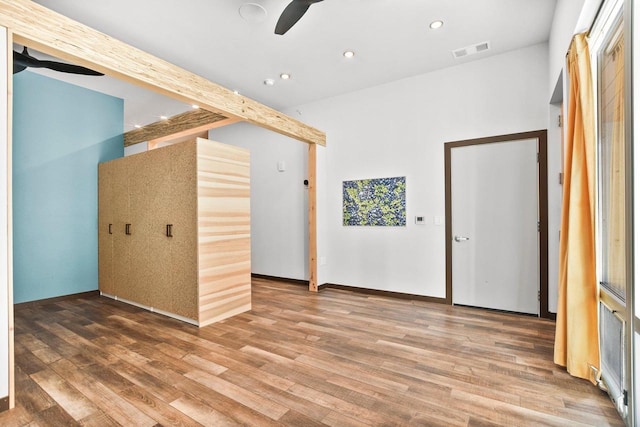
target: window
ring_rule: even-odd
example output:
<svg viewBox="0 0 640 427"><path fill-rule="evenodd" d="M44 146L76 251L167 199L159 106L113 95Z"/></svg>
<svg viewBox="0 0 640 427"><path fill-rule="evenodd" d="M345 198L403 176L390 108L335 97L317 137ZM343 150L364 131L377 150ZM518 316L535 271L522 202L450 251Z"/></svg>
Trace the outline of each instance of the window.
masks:
<svg viewBox="0 0 640 427"><path fill-rule="evenodd" d="M600 260L601 286L624 302L626 298L626 247L625 224L625 154L624 101L624 58L622 22L621 16L609 32L597 54L598 108L599 200Z"/></svg>

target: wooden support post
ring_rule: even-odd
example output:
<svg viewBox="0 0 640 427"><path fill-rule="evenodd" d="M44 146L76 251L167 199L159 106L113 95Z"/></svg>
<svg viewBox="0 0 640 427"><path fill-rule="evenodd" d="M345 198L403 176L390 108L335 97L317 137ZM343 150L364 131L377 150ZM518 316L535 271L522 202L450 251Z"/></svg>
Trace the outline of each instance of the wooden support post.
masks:
<svg viewBox="0 0 640 427"><path fill-rule="evenodd" d="M7 274L7 280L8 322L9 330L8 328L9 374L9 409L15 408L15 371L14 334L15 336L13 292L13 217L11 208L13 197L12 170L12 154L13 150L12 146L13 134L13 79L11 74L8 74L7 89L7 169L4 171L7 175L7 200L9 208L7 212ZM11 64L12 58L13 38L13 34L9 29L7 32L7 52L6 63ZM12 69L9 65L8 70Z"/></svg>
<svg viewBox="0 0 640 427"><path fill-rule="evenodd" d="M309 233L309 291L314 292L318 291L317 249L317 223L316 200L316 186L317 178L316 174L317 148L316 144L309 144L308 149L308 211Z"/></svg>

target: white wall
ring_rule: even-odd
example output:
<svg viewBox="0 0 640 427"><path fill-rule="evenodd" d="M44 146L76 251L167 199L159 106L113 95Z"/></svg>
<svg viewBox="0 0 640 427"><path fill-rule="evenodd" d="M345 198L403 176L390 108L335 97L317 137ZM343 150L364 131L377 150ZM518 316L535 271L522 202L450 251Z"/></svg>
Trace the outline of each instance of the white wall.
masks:
<svg viewBox="0 0 640 427"><path fill-rule="evenodd" d="M8 141L8 101L6 96L0 96L0 103L0 266L0 391L0 399L9 395L9 342L10 338L9 331L9 317L11 312L9 308L11 291L10 287L11 281L11 260L9 243L10 239L9 222L10 215L9 190L9 155L10 151ZM0 93L8 95L7 54L7 29L0 26Z"/></svg>
<svg viewBox="0 0 640 427"><path fill-rule="evenodd" d="M548 151L548 240L549 244L548 281L549 285L548 308L550 312L557 313L558 291L559 263L559 237L562 202L562 186L559 180L559 175L563 169L561 152L562 148L561 144L562 138L561 134L562 130L558 125L558 117L561 112L560 105L549 105Z"/></svg>
<svg viewBox="0 0 640 427"><path fill-rule="evenodd" d="M148 143L146 142L141 142L124 148L124 155L127 156L144 152L148 150Z"/></svg>
<svg viewBox="0 0 640 427"><path fill-rule="evenodd" d="M550 97L560 73L564 67L565 63L565 57L571 41L574 34L580 33L588 30L596 14L602 0L557 0L553 22L551 28L549 40L549 97Z"/></svg>
<svg viewBox="0 0 640 427"><path fill-rule="evenodd" d="M546 94L547 80L547 44L542 44L327 100L299 108L312 124L326 131L329 137L326 152L326 234L328 242L326 255L328 264L328 280L333 283L438 297L445 297L445 228L434 224L433 217L444 216L444 142L547 128L548 114ZM342 227L342 180L392 176L407 176L407 226L402 228ZM416 225L413 220L416 215L425 215L428 220L426 225Z"/></svg>
<svg viewBox="0 0 640 427"><path fill-rule="evenodd" d="M565 56L570 44L572 38L575 33L577 23L582 9L586 0L557 0L557 2L549 38L549 80L548 93L550 98L557 81L559 75L565 64Z"/></svg>
<svg viewBox="0 0 640 427"><path fill-rule="evenodd" d="M308 237L307 190L303 183L307 176L307 145L305 144L249 124L240 123L209 131L209 138L219 142L237 145L249 149L251 154L251 189L252 273L303 280L308 280ZM278 161L284 161L285 171L278 171Z"/></svg>
<svg viewBox="0 0 640 427"><path fill-rule="evenodd" d="M445 297L445 226L434 225L433 217L444 217L444 142L547 128L549 110L547 97L548 51L546 43L524 49L306 105L285 112L327 132L327 147L318 150L318 248L319 268L319 283L333 283L438 297ZM300 247L283 255L278 252L306 242L300 228L306 228L305 207L296 213L300 218L275 216L273 198L278 196L269 182L277 177L275 162L287 152L291 158L303 158L304 145L248 125L244 128L233 127L212 131L211 138L226 143L244 144L252 149L252 163L264 162L264 166L252 165L252 187L258 197L252 194L253 258L253 272L293 278L307 277L299 270L302 261L295 258L292 252L301 253ZM407 176L407 227L342 227L342 180L392 176ZM293 185L287 200L281 206L299 206ZM427 225L415 225L413 219L417 214L428 217ZM260 216L269 220L261 226L255 222ZM271 226L280 232L267 231Z"/></svg>

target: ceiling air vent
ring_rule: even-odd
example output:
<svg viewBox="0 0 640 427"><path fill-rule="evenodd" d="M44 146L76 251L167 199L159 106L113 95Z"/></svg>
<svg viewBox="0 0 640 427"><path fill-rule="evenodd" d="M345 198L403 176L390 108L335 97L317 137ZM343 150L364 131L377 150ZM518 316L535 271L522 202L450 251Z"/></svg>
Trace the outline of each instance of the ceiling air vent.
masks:
<svg viewBox="0 0 640 427"><path fill-rule="evenodd" d="M459 49L453 51L453 54L455 58L460 58L465 56L468 54L466 49Z"/></svg>
<svg viewBox="0 0 640 427"><path fill-rule="evenodd" d="M477 44L476 47L476 52L481 52L489 49L489 43L487 42L482 42L484 43Z"/></svg>
<svg viewBox="0 0 640 427"><path fill-rule="evenodd" d="M484 42L458 49L452 51L454 58L458 59L467 56L479 53L490 49L490 45L489 42Z"/></svg>

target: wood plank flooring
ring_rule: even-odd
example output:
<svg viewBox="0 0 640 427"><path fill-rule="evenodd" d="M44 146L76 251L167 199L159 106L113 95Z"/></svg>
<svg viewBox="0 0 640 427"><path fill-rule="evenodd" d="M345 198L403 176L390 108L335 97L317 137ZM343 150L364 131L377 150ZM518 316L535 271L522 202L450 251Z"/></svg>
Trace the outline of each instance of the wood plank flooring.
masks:
<svg viewBox="0 0 640 427"><path fill-rule="evenodd" d="M552 363L554 322L530 317L359 294L330 288L314 295L299 285L254 279L253 310L202 329L105 298L87 297L15 309L16 409L0 414L1 426L200 426L277 426L392 426L413 425L436 426L620 426L624 425L606 395L588 382L573 378Z"/></svg>

